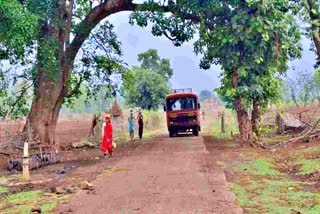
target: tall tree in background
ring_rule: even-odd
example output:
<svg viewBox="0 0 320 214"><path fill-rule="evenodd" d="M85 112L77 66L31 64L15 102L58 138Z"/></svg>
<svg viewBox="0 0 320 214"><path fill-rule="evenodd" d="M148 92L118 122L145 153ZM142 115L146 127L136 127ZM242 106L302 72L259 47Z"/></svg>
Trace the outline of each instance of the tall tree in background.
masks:
<svg viewBox="0 0 320 214"><path fill-rule="evenodd" d="M173 73L173 71L170 66L170 62L169 59L162 59L160 58L156 49L150 49L145 52L138 54L138 60L141 64L140 66L143 68L148 69L152 71L154 71L162 75L168 80L172 77Z"/></svg>
<svg viewBox="0 0 320 214"><path fill-rule="evenodd" d="M290 0L295 3L295 7L293 7L293 11L298 13L304 22L308 25L305 30L306 30L307 36L311 39L313 43L312 42L313 45L311 49L317 54L317 61L315 67L319 67L320 65L320 1L318 0Z"/></svg>
<svg viewBox="0 0 320 214"><path fill-rule="evenodd" d="M124 74L123 79L122 95L125 97L127 105L137 106L141 107L145 109L157 109L160 104L164 104L165 97L170 91L169 82L168 82L173 73L172 69L170 66L170 61L167 59L161 59L155 49L151 49L138 55L138 60L141 64L140 67L135 66Z"/></svg>
<svg viewBox="0 0 320 214"><path fill-rule="evenodd" d="M306 0L306 8L308 12L309 16L309 22L311 26L309 30L309 33L311 37L313 40L315 47L315 53L316 51L318 58L317 65L319 68L320 64L320 1L318 0Z"/></svg>
<svg viewBox="0 0 320 214"><path fill-rule="evenodd" d="M125 98L127 105L132 106L137 106L149 110L154 109L158 109L159 105L164 105L166 95L170 92L170 88L167 79L162 75L156 72L140 67L133 67L130 71L126 72L123 79L124 81L122 89L122 94Z"/></svg>
<svg viewBox="0 0 320 214"><path fill-rule="evenodd" d="M199 95L200 101L203 101L211 99L213 97L213 93L211 91L207 90L202 90Z"/></svg>
<svg viewBox="0 0 320 214"><path fill-rule="evenodd" d="M310 72L306 71L297 71L296 75L297 74L295 79L292 79L288 78L287 83L288 81L289 93L291 98L294 102L297 108L302 107L300 106L305 106L315 98L317 98L319 90L319 88L317 85L317 71L313 76Z"/></svg>

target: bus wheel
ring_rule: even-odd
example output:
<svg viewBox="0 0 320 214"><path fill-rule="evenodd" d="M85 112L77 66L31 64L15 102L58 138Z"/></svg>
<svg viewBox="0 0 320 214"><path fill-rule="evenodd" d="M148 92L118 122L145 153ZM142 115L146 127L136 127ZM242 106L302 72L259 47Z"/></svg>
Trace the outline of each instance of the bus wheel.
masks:
<svg viewBox="0 0 320 214"><path fill-rule="evenodd" d="M198 127L194 127L193 130L193 134L194 136L198 136L199 134L199 128Z"/></svg>

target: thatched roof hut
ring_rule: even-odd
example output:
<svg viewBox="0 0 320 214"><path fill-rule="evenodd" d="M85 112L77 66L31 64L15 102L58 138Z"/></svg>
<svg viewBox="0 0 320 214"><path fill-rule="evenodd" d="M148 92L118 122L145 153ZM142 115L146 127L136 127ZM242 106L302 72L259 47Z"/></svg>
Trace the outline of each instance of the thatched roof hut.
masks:
<svg viewBox="0 0 320 214"><path fill-rule="evenodd" d="M123 112L118 103L117 100L115 100L111 108L110 112L113 118L114 117L119 117L123 116Z"/></svg>

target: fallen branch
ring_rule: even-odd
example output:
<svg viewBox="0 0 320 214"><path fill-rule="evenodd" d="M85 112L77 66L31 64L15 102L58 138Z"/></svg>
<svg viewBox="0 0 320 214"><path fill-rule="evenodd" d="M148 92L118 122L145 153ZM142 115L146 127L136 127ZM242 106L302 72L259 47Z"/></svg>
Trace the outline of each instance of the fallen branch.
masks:
<svg viewBox="0 0 320 214"><path fill-rule="evenodd" d="M95 148L96 145L92 143L87 140L84 141L71 143L71 148L82 148L84 147Z"/></svg>
<svg viewBox="0 0 320 214"><path fill-rule="evenodd" d="M312 126L312 128L307 131L305 129L300 136L292 138L288 140L272 146L268 148L272 149L273 148L286 146L286 145L295 143L299 141L310 142L308 141L313 141L320 136L320 130L316 130L315 132L312 132L318 125L320 121L320 119L318 119L316 123ZM303 132L306 131L305 133Z"/></svg>
<svg viewBox="0 0 320 214"><path fill-rule="evenodd" d="M0 155L12 156L14 154L3 152L4 151L0 151Z"/></svg>

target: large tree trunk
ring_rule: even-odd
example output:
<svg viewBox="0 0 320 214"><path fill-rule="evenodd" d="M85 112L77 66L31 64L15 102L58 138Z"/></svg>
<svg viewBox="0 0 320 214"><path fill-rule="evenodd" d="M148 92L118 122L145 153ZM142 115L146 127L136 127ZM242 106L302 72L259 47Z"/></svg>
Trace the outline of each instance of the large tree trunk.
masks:
<svg viewBox="0 0 320 214"><path fill-rule="evenodd" d="M315 45L319 63L320 63L320 27L313 23L311 25L311 31L312 29L311 35ZM311 21L316 22L318 19L319 21L319 12L318 9L313 1L314 0L307 0L309 15ZM314 13L313 10L317 11L318 13Z"/></svg>
<svg viewBox="0 0 320 214"><path fill-rule="evenodd" d="M38 41L37 62L37 78L35 82L35 93L31 108L25 128L25 131L32 131L32 136L40 143L48 145L58 153L59 145L55 137L55 131L61 107L65 97L68 93L66 84L71 68L71 62L67 57L65 48L69 43L71 16L71 11L66 5L66 0L54 0L52 3L52 17L51 22L44 20L41 23L41 27ZM72 8L72 4L68 6Z"/></svg>
<svg viewBox="0 0 320 214"><path fill-rule="evenodd" d="M238 123L240 135L240 145L243 146L255 146L255 141L253 136L252 127L248 112L246 110L243 104L243 100L240 96L236 96L234 99L235 111L236 109ZM233 72L232 81L233 79L233 87L236 88L238 87L238 80L239 82L238 75L238 71L236 68Z"/></svg>
<svg viewBox="0 0 320 214"><path fill-rule="evenodd" d="M256 98L254 98L253 101L253 106L251 118L252 128L253 133L255 133L258 138L260 135L259 128L258 128L260 121L261 117L260 119L260 107L259 100Z"/></svg>

